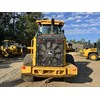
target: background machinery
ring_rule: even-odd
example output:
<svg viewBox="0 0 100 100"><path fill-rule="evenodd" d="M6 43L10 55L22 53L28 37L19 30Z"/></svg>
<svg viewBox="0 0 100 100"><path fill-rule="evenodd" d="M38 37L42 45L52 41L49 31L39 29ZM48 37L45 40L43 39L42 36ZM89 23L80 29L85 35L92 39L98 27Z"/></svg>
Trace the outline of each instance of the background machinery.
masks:
<svg viewBox="0 0 100 100"><path fill-rule="evenodd" d="M25 81L33 81L34 79L34 77L67 77L73 77L77 75L77 68L74 64L74 60L71 54L66 54L66 39L64 35L64 30L62 30L62 28L64 24L64 22L62 21L51 19L53 20L37 20L36 22L38 25L38 32L37 32L35 37L32 39L31 44L31 54L27 54L24 59L23 66L21 68L21 78Z"/></svg>
<svg viewBox="0 0 100 100"><path fill-rule="evenodd" d="M95 61L99 59L97 58L100 58L100 41L97 42L92 45L92 46L85 48L81 50L80 51L81 55L85 57L90 59L91 60Z"/></svg>
<svg viewBox="0 0 100 100"><path fill-rule="evenodd" d="M80 49L79 52L81 56L85 56L83 55L85 51L89 48L95 48L95 43L93 44L90 43L90 39L88 42L84 43L83 48L84 49Z"/></svg>
<svg viewBox="0 0 100 100"><path fill-rule="evenodd" d="M1 42L3 43L2 44L0 48L1 48L1 54L3 57L7 57L17 55L22 55L23 50L22 49L20 45L19 47L19 44L14 41L10 40L5 40Z"/></svg>

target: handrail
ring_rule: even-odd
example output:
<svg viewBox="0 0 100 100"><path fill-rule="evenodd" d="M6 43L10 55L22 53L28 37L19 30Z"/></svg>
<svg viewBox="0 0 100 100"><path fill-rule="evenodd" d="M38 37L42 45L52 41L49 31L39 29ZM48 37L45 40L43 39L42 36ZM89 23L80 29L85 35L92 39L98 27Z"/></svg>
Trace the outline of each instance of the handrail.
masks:
<svg viewBox="0 0 100 100"><path fill-rule="evenodd" d="M31 56L33 59L33 45L34 39L32 39L31 42Z"/></svg>

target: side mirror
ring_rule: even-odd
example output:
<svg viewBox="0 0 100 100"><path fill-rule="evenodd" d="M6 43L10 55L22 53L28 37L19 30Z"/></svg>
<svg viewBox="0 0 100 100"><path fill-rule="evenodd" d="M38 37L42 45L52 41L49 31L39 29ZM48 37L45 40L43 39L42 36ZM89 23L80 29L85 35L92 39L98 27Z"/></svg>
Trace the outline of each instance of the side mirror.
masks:
<svg viewBox="0 0 100 100"><path fill-rule="evenodd" d="M64 30L62 30L62 34L64 34Z"/></svg>
<svg viewBox="0 0 100 100"><path fill-rule="evenodd" d="M59 25L60 28L62 26L60 22Z"/></svg>
<svg viewBox="0 0 100 100"><path fill-rule="evenodd" d="M41 26L41 23L39 21L39 26Z"/></svg>

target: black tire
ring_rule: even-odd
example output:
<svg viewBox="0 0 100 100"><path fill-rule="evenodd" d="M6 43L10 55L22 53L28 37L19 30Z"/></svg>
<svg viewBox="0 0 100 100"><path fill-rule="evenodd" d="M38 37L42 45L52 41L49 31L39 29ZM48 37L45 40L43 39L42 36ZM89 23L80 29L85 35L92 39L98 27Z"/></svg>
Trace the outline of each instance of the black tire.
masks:
<svg viewBox="0 0 100 100"><path fill-rule="evenodd" d="M23 65L26 66L32 66L32 61L31 54L27 54L24 59Z"/></svg>
<svg viewBox="0 0 100 100"><path fill-rule="evenodd" d="M22 74L21 77L22 80L26 82L33 82L34 81L34 77L33 76L27 75Z"/></svg>
<svg viewBox="0 0 100 100"><path fill-rule="evenodd" d="M67 62L71 63L75 65L74 59L72 55L70 54L66 54L66 62Z"/></svg>
<svg viewBox="0 0 100 100"><path fill-rule="evenodd" d="M96 53L93 53L89 54L89 59L93 61L99 60L98 59L98 55ZM93 59L92 56L96 57Z"/></svg>
<svg viewBox="0 0 100 100"><path fill-rule="evenodd" d="M32 61L31 54L27 54L24 59L23 65L26 66L30 66L31 68L32 64ZM33 82L34 81L34 77L30 75L28 75L22 74L21 77L22 80L26 82Z"/></svg>

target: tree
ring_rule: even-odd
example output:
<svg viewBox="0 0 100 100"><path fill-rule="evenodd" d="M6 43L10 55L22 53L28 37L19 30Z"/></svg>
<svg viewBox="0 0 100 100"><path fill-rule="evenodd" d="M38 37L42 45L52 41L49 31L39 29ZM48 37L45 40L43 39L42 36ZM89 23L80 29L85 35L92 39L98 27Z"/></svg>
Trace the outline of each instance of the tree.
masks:
<svg viewBox="0 0 100 100"><path fill-rule="evenodd" d="M0 42L1 44L2 40L6 39L9 35L13 36L11 35L13 34L9 34L10 26L11 14L13 14L9 12L5 13L7 12L2 13L4 12L0 12Z"/></svg>
<svg viewBox="0 0 100 100"><path fill-rule="evenodd" d="M74 39L72 39L68 42L72 43L76 43L76 40Z"/></svg>
<svg viewBox="0 0 100 100"><path fill-rule="evenodd" d="M25 45L29 45L31 44L31 40L34 36L35 34L36 29L37 31L37 26L35 22L37 19L41 19L43 16L44 15L40 12L34 12L30 13L32 12L26 12L20 13L16 12L18 13L12 12L0 12L0 45L2 40L3 41L5 39L9 39L14 40L24 45L25 43Z"/></svg>
<svg viewBox="0 0 100 100"><path fill-rule="evenodd" d="M19 36L17 41L19 41L23 44L30 45L31 41L31 40L35 35L38 27L37 26L36 21L37 19L41 19L43 16L43 14L39 12L35 12L33 13L30 12L26 13L21 13L21 15L19 19L16 23L17 30L18 32L16 33L20 34L17 36ZM23 40L21 39L23 36Z"/></svg>

